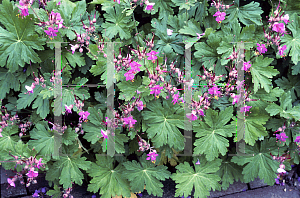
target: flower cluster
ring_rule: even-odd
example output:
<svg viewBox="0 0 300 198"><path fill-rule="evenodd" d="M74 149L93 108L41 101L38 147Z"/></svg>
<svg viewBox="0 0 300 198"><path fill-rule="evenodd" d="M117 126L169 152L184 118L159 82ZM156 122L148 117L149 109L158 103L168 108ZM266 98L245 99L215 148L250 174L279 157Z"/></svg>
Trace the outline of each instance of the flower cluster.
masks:
<svg viewBox="0 0 300 198"><path fill-rule="evenodd" d="M89 20L89 27L83 23L82 19L81 21L83 26L83 29L87 32L80 34L75 33L77 37L77 42L79 42L79 44L75 44L75 45L70 44L72 53L73 55L78 48L79 48L79 52L81 53L83 52L83 48L86 44L87 47L85 47L89 50L88 48L90 40L91 37L90 37L95 30L95 26L94 25L96 22L96 12L95 10L94 18L91 20L90 16L88 16Z"/></svg>
<svg viewBox="0 0 300 198"><path fill-rule="evenodd" d="M70 187L70 188L64 190L63 197L63 198L67 198L67 197L71 198L75 197L74 196L70 194L73 189L73 188ZM72 182L72 184L73 184L73 183Z"/></svg>
<svg viewBox="0 0 300 198"><path fill-rule="evenodd" d="M16 167L18 164L21 165L25 164L25 166L23 167L21 172L15 172L18 173L14 176L9 178L7 178L7 180L10 185L11 186L15 187L15 183L14 182L19 178L22 185L24 184L23 176L26 172L27 178L28 176L27 180L26 187L29 187L32 182L34 184L38 182L34 179L38 176L38 171L35 171L35 167L36 168L40 169L44 163L40 162L42 161L42 159L41 157L38 161L35 157L32 156L27 159L23 157L22 159L18 159L20 158L11 154L10 154L16 161ZM45 168L44 166L43 168Z"/></svg>
<svg viewBox="0 0 300 198"><path fill-rule="evenodd" d="M264 37L268 40L267 45L271 44L275 44L278 48L279 55L282 57L286 56L285 55L284 52L286 49L286 45L282 46L278 46L280 45L280 37L282 37L285 35L283 34L288 34L285 29L285 24L286 24L291 21L289 21L289 15L287 14L284 15L284 11L281 13L282 10L280 6L280 1L277 8L273 14L272 12L270 17L267 16L269 24L268 29L269 27L269 31L267 33L263 27L264 33ZM257 43L258 47L258 51L261 53L263 53L267 51L264 44L262 45L264 46L259 46Z"/></svg>
<svg viewBox="0 0 300 198"><path fill-rule="evenodd" d="M285 124L284 122L284 126L277 128L279 129L274 132L274 133L278 132L282 132L280 134L276 134L276 138L282 142L279 143L284 142L285 142L288 137L288 135L287 137L284 131L286 128Z"/></svg>
<svg viewBox="0 0 300 198"><path fill-rule="evenodd" d="M1 111L0 113L2 116L1 115L0 128L0 137L3 137L1 133L5 127L9 126L10 125L14 125L16 120L17 122L19 119L17 114L13 116L11 116L11 115L7 113L6 108L5 110L5 114L3 115ZM5 108L3 105L2 108Z"/></svg>
<svg viewBox="0 0 300 198"><path fill-rule="evenodd" d="M26 128L30 128L31 126L31 122L27 121L29 122L27 122L24 124L20 124L19 127L21 129L21 133L20 131L19 135L21 138L25 133L27 130Z"/></svg>
<svg viewBox="0 0 300 198"><path fill-rule="evenodd" d="M140 71L139 67L141 67L141 65L134 61L129 64L131 67L131 69L123 75L126 77L126 81L131 80L135 79L134 78L134 74Z"/></svg>
<svg viewBox="0 0 300 198"><path fill-rule="evenodd" d="M33 4L34 0L20 0L19 3L19 5L17 5L20 10L22 18L24 15L24 17L29 15L28 8Z"/></svg>
<svg viewBox="0 0 300 198"><path fill-rule="evenodd" d="M34 73L33 71L34 79L35 82L32 83L31 86L29 86L25 85L25 87L27 91L27 92L23 94L25 94L29 93L30 96L30 93L33 93L33 89L34 89L36 85L40 85L40 81L41 83L41 85L44 89L46 86L44 83L44 79L41 75L40 78L35 77Z"/></svg>
<svg viewBox="0 0 300 198"><path fill-rule="evenodd" d="M229 9L229 7L230 7L235 4L228 5L224 5L222 2L222 4L218 1L220 0L211 0L214 2L210 4L212 5L210 6L214 6L217 10L217 11L213 16L217 17L216 18L216 20L219 24L220 23L225 19L226 13L224 12L221 12L220 9L223 11L223 10L225 11L225 9Z"/></svg>
<svg viewBox="0 0 300 198"><path fill-rule="evenodd" d="M285 185L285 181L283 179L283 175L284 177L287 173L287 171L285 169L285 165L282 163L286 160L289 159L288 155L286 156L285 154L281 156L273 156L272 154L270 155L274 158L272 159L275 160L279 162L280 162L279 168L277 170L277 178L275 178L275 180L276 184Z"/></svg>
<svg viewBox="0 0 300 198"><path fill-rule="evenodd" d="M41 27L43 27L47 26L48 28L48 30L44 30L44 31L52 41L53 37L57 36L56 32L57 33L59 29L64 27L65 29L65 26L63 26L63 20L59 12L55 13L56 12L51 11L48 18L49 18L49 21L43 22L38 23L37 25Z"/></svg>

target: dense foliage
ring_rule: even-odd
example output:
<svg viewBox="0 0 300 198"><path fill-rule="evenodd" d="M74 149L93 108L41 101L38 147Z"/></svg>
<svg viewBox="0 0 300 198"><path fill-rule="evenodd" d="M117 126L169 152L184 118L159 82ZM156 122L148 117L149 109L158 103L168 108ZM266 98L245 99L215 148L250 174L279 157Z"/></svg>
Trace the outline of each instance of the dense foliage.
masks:
<svg viewBox="0 0 300 198"><path fill-rule="evenodd" d="M0 97L1 101L0 158L3 168L17 171L16 176L7 180L11 188L19 181L26 186L34 185L39 173L46 172L46 179L53 188L46 194L56 197L71 197L73 184L82 185L84 179L88 182L88 191L101 194L103 198L118 196L131 197L145 189L148 193L157 196L163 196L162 181L169 178L177 183L175 196L189 196L194 187L194 197L207 197L211 190L227 189L234 181L250 182L259 177L269 185L282 184L283 177L293 164L299 164L300 120L300 3L292 0L264 1L174 0L105 0L81 1L59 0L43 1L25 0L15 1L3 0L0 6ZM179 156L185 152L185 131L192 126L192 155ZM108 88L111 84L110 78L114 78L114 109L108 110ZM106 155L109 141L113 137L115 141L115 156ZM244 141L246 155L231 155L237 153L236 142ZM61 72L55 70L55 57L61 57ZM185 68L189 64L188 49L191 49L191 73ZM62 115L63 126L59 125L53 118ZM55 94L55 85L61 87L61 97ZM237 65L242 52L242 67ZM114 76L108 68L114 65ZM240 42L244 43L244 50L238 47ZM237 135L241 127L244 135ZM176 171L171 172L169 167L175 167ZM55 54L60 46L61 54ZM244 81L237 80L243 74ZM115 119L109 118L110 111ZM38 197L38 191L32 197ZM56 100L62 101L57 106ZM107 42L118 42L111 45Z"/></svg>

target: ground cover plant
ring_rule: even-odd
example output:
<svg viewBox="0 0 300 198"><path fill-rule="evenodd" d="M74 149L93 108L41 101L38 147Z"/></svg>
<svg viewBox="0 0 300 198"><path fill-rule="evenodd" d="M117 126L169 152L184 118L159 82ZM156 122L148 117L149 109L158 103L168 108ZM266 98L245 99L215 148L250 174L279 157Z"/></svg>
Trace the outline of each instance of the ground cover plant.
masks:
<svg viewBox="0 0 300 198"><path fill-rule="evenodd" d="M292 165L299 164L300 120L300 60L300 3L289 0L272 1L166 0L96 0L90 1L50 0L24 0L16 1L2 0L0 7L0 95L1 103L0 158L2 167L15 171L16 175L8 179L9 187L15 187L16 181L28 186L35 185L38 174L45 171L51 190L38 190L31 196L36 197L46 194L55 197L72 197L72 188L74 184L82 185L84 179L89 183L88 190L105 198L118 196L134 197L145 189L148 193L157 196L163 196L162 181L170 178L176 182L176 196L189 197L194 187L194 197L208 197L211 190L225 190L235 181L249 182L258 177L269 185L283 185ZM185 132L192 125L192 151L191 155L184 155L188 141ZM114 89L113 109L108 109L110 93ZM110 138L114 138L114 155L109 155ZM242 146L245 155L236 154ZM62 125L55 119L62 115ZM55 93L60 88L61 96Z"/></svg>

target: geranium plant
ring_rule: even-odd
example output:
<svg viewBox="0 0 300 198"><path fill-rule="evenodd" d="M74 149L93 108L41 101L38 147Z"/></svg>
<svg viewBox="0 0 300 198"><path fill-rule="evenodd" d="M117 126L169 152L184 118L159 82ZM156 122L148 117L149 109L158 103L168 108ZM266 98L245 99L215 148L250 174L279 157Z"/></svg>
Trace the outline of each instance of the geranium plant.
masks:
<svg viewBox="0 0 300 198"><path fill-rule="evenodd" d="M16 181L27 186L35 184L40 172L45 172L52 190L35 190L33 197L46 194L55 197L72 197L73 184L82 185L85 178L90 178L87 190L106 198L118 196L130 197L145 190L155 196L163 196L162 181L169 178L177 182L175 196L189 197L195 187L194 197L208 197L211 190L227 189L234 181L250 182L259 177L268 185L281 184L292 164L299 164L300 120L299 48L300 16L299 3L288 0L268 3L268 10L264 13L258 2L203 0L114 0L72 1L68 0L30 1L21 0L17 2L4 0L0 6L0 80L1 94L0 159L4 168L13 170L17 175L7 179L9 187L15 187ZM184 134L190 125L194 134L192 141L192 155L182 156L187 145ZM244 139L246 156L235 154L238 149L235 143ZM170 172L167 166L175 166L177 172ZM244 48L240 49L238 43L243 43ZM244 135L237 135L241 128ZM116 155L107 155L112 150Z"/></svg>

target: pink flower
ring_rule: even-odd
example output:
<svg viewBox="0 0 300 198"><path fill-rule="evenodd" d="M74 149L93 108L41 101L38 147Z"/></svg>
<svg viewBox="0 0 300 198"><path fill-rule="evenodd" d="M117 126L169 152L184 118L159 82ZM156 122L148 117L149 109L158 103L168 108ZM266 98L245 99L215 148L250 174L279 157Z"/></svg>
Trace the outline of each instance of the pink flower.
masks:
<svg viewBox="0 0 300 198"><path fill-rule="evenodd" d="M178 93L173 95L172 98L173 96L173 100L172 101L174 106L178 101L179 95L179 91Z"/></svg>
<svg viewBox="0 0 300 198"><path fill-rule="evenodd" d="M138 68L142 66L141 65L134 61L129 64L131 66L131 70L136 71L140 71L140 68Z"/></svg>
<svg viewBox="0 0 300 198"><path fill-rule="evenodd" d="M236 84L237 84L236 89L239 90L240 90L243 85L245 80L241 81L237 81Z"/></svg>
<svg viewBox="0 0 300 198"><path fill-rule="evenodd" d="M145 10L149 10L153 9L153 5L154 7L155 3L148 3L147 5L146 3L146 7Z"/></svg>
<svg viewBox="0 0 300 198"><path fill-rule="evenodd" d="M46 32L48 36L51 37L58 36L55 34L59 31L57 30L55 30L51 27L49 27L48 30L44 30L45 34Z"/></svg>
<svg viewBox="0 0 300 198"><path fill-rule="evenodd" d="M215 86L213 87L209 89L208 88L209 94L213 95L217 95L217 97L220 93L221 95L221 92L217 90L221 89Z"/></svg>
<svg viewBox="0 0 300 198"><path fill-rule="evenodd" d="M283 17L281 17L281 21L282 20L287 24L289 21L290 23L289 19L289 15L287 14Z"/></svg>
<svg viewBox="0 0 300 198"><path fill-rule="evenodd" d="M13 180L9 178L7 178L7 182L12 186L15 187L15 184Z"/></svg>
<svg viewBox="0 0 300 198"><path fill-rule="evenodd" d="M280 168L278 168L277 171L279 173L286 173L286 171L284 169Z"/></svg>
<svg viewBox="0 0 300 198"><path fill-rule="evenodd" d="M138 120L134 120L133 117L134 116L131 116L127 118L123 118L124 124L128 124L131 129L133 127L133 123L134 125L137 121Z"/></svg>
<svg viewBox="0 0 300 198"><path fill-rule="evenodd" d="M37 163L36 162L36 166L39 170L41 168L39 167L45 164L40 162L43 160L42 159L41 157Z"/></svg>
<svg viewBox="0 0 300 198"><path fill-rule="evenodd" d="M120 0L117 0L117 3L120 4ZM113 1L115 2L116 0Z"/></svg>
<svg viewBox="0 0 300 198"><path fill-rule="evenodd" d="M253 106L246 106L248 105L244 106L245 107L241 108L240 112L245 112L249 111L249 109Z"/></svg>
<svg viewBox="0 0 300 198"><path fill-rule="evenodd" d="M28 16L29 15L28 8L27 6L21 6L19 7L21 11L21 16Z"/></svg>
<svg viewBox="0 0 300 198"><path fill-rule="evenodd" d="M107 137L107 132L105 132L105 131L101 129L101 133L104 139L107 139L108 135Z"/></svg>
<svg viewBox="0 0 300 198"><path fill-rule="evenodd" d="M273 26L272 30L280 33L284 33L285 29L285 27L284 23L281 23L275 22Z"/></svg>
<svg viewBox="0 0 300 198"><path fill-rule="evenodd" d="M152 151L154 152L148 152L150 153L146 155L150 157L146 158L146 160L150 160L151 158L151 161L156 161L156 156L157 158L158 154L156 154L156 150Z"/></svg>
<svg viewBox="0 0 300 198"><path fill-rule="evenodd" d="M73 55L76 50L77 48L78 50L79 46L77 43L76 45L68 44L71 45L71 50Z"/></svg>
<svg viewBox="0 0 300 198"><path fill-rule="evenodd" d="M284 52L286 49L286 45L282 46L283 47L279 46L278 48L280 57L281 56L283 56Z"/></svg>
<svg viewBox="0 0 300 198"><path fill-rule="evenodd" d="M217 22L220 22L225 19L226 13L225 12L221 12L220 11L216 12L213 16L217 16L216 19Z"/></svg>
<svg viewBox="0 0 300 198"><path fill-rule="evenodd" d="M149 88L153 90L149 93L151 94L155 94L155 96L159 95L161 91L159 91L163 89L163 87L158 86L160 85L156 85L152 88Z"/></svg>
<svg viewBox="0 0 300 198"><path fill-rule="evenodd" d="M198 161L194 164L199 165L200 165L200 163L199 158Z"/></svg>
<svg viewBox="0 0 300 198"><path fill-rule="evenodd" d="M250 61L246 62L245 63L244 61L242 70L247 71L251 66Z"/></svg>
<svg viewBox="0 0 300 198"><path fill-rule="evenodd" d="M198 37L196 38L199 39L203 36L205 35L205 33L199 34L200 33L196 33Z"/></svg>
<svg viewBox="0 0 300 198"><path fill-rule="evenodd" d="M231 96L233 99L233 100L232 104L235 105L233 104L238 103L239 99L241 96L241 94L237 95L236 96L233 92L231 95Z"/></svg>
<svg viewBox="0 0 300 198"><path fill-rule="evenodd" d="M168 29L167 30L167 35L171 36L173 31L174 30Z"/></svg>
<svg viewBox="0 0 300 198"><path fill-rule="evenodd" d="M144 108L143 103L142 101L139 101L137 105L137 109L140 111L143 110L143 106Z"/></svg>
<svg viewBox="0 0 300 198"><path fill-rule="evenodd" d="M147 53L147 56L150 56L146 59L151 60L156 60L157 58L158 57L154 56L160 52L157 52L153 50L149 53Z"/></svg>
<svg viewBox="0 0 300 198"><path fill-rule="evenodd" d="M133 80L135 75L134 76L134 71L132 70L130 70L123 75L126 77L126 81L131 80Z"/></svg>
<svg viewBox="0 0 300 198"><path fill-rule="evenodd" d="M79 119L81 119L86 120L87 118L90 114L87 110L86 112L83 111L79 113L80 117Z"/></svg>
<svg viewBox="0 0 300 198"><path fill-rule="evenodd" d="M186 116L189 120L189 122L196 120L197 120L197 116L195 115L196 113L193 109L192 113L190 113L186 114Z"/></svg>
<svg viewBox="0 0 300 198"><path fill-rule="evenodd" d="M33 171L32 170L28 171L28 173L26 175L31 178L37 177L38 176L38 172L37 171Z"/></svg>
<svg viewBox="0 0 300 198"><path fill-rule="evenodd" d="M260 53L264 53L268 51L267 50L265 46L265 44L261 44L261 45L257 43L258 48L257 49Z"/></svg>
<svg viewBox="0 0 300 198"><path fill-rule="evenodd" d="M295 142L300 142L300 136L297 136L295 140Z"/></svg>
<svg viewBox="0 0 300 198"><path fill-rule="evenodd" d="M25 87L29 93L33 93L33 88L34 90L35 86L33 83L30 87L26 85L25 86Z"/></svg>
<svg viewBox="0 0 300 198"><path fill-rule="evenodd" d="M17 6L20 8L21 12L21 16L27 16L29 15L28 10L29 6L35 1L33 0L20 0L19 2L20 6Z"/></svg>
<svg viewBox="0 0 300 198"><path fill-rule="evenodd" d="M283 142L284 142L287 140L285 139L289 137L287 136L285 136L287 135L283 132L279 134L276 134L276 138Z"/></svg>
<svg viewBox="0 0 300 198"><path fill-rule="evenodd" d="M72 113L71 109L73 108L73 105L67 106L66 104L65 107L67 113Z"/></svg>

